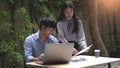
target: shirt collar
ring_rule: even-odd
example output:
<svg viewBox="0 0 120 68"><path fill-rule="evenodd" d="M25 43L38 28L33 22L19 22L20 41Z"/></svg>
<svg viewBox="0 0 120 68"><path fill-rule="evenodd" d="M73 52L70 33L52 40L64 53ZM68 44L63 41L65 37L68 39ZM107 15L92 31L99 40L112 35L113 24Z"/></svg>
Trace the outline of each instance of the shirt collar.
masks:
<svg viewBox="0 0 120 68"><path fill-rule="evenodd" d="M39 31L35 33L35 37L36 35L35 39L38 40L39 38L40 32L39 34L40 30L37 30Z"/></svg>
<svg viewBox="0 0 120 68"><path fill-rule="evenodd" d="M37 40L39 40L40 32L40 30L37 30L39 31L35 33L36 37L34 38ZM46 38L49 39L49 38L50 37Z"/></svg>
<svg viewBox="0 0 120 68"><path fill-rule="evenodd" d="M65 21L67 23L72 23L73 21L73 19L68 21L69 20L63 19L63 21Z"/></svg>

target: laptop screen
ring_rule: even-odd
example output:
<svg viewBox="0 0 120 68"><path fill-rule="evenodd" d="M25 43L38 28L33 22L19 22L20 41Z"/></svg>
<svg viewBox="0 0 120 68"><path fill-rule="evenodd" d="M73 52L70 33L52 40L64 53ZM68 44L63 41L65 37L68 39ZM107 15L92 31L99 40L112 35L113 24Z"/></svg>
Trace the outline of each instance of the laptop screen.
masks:
<svg viewBox="0 0 120 68"><path fill-rule="evenodd" d="M71 58L74 45L74 43L63 43L57 44L59 43L55 44L57 43L49 43L51 44L46 44L45 51L44 55L43 64L55 64L64 63L68 63L69 62Z"/></svg>

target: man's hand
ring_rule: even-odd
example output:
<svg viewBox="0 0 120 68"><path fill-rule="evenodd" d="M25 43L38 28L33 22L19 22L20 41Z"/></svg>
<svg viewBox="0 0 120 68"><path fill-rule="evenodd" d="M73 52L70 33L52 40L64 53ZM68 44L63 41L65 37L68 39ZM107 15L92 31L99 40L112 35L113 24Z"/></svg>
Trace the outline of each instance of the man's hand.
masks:
<svg viewBox="0 0 120 68"><path fill-rule="evenodd" d="M39 61L42 61L44 57L44 54L41 54L38 58Z"/></svg>
<svg viewBox="0 0 120 68"><path fill-rule="evenodd" d="M33 58L32 57L31 61L42 61L44 57L44 54L41 54L39 57Z"/></svg>

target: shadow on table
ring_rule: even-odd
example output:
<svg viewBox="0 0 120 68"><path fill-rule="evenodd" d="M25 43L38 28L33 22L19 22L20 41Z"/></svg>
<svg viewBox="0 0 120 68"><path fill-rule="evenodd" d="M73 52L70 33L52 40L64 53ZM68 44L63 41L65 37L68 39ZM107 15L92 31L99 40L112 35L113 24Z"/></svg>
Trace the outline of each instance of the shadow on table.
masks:
<svg viewBox="0 0 120 68"><path fill-rule="evenodd" d="M84 58L75 58L70 61L72 62L79 62L86 61L86 59Z"/></svg>

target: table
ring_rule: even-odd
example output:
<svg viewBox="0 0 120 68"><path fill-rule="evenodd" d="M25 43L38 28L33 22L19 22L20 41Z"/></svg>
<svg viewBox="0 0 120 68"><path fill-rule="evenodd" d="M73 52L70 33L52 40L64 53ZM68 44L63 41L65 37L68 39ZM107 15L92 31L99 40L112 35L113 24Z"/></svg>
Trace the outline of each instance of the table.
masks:
<svg viewBox="0 0 120 68"><path fill-rule="evenodd" d="M54 68L52 67L57 68L120 68L120 58L116 58L104 57L99 57L97 58L94 56L80 55L81 56L77 56L71 59L70 63L65 64L51 65L42 65L38 64L35 62L27 62L26 65L36 66L41 67Z"/></svg>

